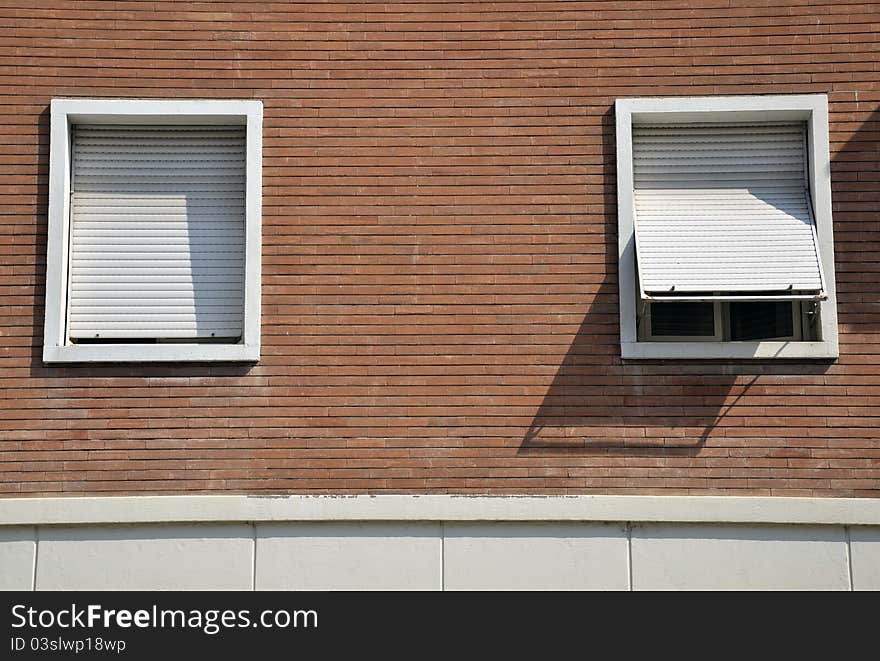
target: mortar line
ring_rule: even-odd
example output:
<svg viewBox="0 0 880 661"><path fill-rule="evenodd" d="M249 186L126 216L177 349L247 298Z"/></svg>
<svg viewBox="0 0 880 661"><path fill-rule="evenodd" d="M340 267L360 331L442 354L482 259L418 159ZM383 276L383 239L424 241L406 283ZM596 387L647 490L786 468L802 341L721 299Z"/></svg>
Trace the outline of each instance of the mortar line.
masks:
<svg viewBox="0 0 880 661"><path fill-rule="evenodd" d="M634 590L633 581L632 558L632 529L633 527L631 522L626 522L627 538L627 561L628 583L629 592Z"/></svg>
<svg viewBox="0 0 880 661"><path fill-rule="evenodd" d="M37 571L39 559L39 539L40 527L35 525L34 530L34 538L35 544L32 577L31 591L36 591L37 579Z"/></svg>
<svg viewBox="0 0 880 661"><path fill-rule="evenodd" d="M445 576L445 540L446 534L445 525L445 521L440 521L441 541L441 591L446 591Z"/></svg>
<svg viewBox="0 0 880 661"><path fill-rule="evenodd" d="M851 527L845 525L844 528L846 540L846 561L848 573L849 590L854 592L854 589L851 543Z"/></svg>
<svg viewBox="0 0 880 661"><path fill-rule="evenodd" d="M257 522L252 522L253 535L252 558L252 568L251 579L252 583L251 590L256 592L257 556Z"/></svg>

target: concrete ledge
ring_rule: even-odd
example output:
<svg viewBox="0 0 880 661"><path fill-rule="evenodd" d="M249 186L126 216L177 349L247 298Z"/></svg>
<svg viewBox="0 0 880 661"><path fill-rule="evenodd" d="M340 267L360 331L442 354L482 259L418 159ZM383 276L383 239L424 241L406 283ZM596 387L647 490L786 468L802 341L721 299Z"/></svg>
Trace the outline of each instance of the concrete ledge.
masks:
<svg viewBox="0 0 880 661"><path fill-rule="evenodd" d="M281 496L210 495L204 496L71 497L61 498L20 498L0 499L0 526L201 522L366 521L558 521L801 524L880 525L880 499L682 496L487 496L435 495Z"/></svg>

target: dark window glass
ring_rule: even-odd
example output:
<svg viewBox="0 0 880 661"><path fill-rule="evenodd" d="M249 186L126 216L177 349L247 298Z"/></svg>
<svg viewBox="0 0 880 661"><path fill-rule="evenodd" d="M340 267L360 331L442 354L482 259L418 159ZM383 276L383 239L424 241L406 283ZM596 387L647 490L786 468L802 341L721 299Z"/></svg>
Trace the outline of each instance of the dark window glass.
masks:
<svg viewBox="0 0 880 661"><path fill-rule="evenodd" d="M714 307L712 303L651 303L651 332L653 336L664 337L682 336L711 337L715 335Z"/></svg>
<svg viewBox="0 0 880 661"><path fill-rule="evenodd" d="M730 304L730 314L731 340L755 340L793 336L793 325L792 304L788 302L743 302Z"/></svg>

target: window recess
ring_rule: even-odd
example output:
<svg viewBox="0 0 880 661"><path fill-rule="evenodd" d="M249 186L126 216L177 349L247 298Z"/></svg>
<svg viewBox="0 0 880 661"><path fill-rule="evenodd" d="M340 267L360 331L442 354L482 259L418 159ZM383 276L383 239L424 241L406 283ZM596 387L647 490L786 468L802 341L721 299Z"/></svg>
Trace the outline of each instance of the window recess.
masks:
<svg viewBox="0 0 880 661"><path fill-rule="evenodd" d="M117 341L173 340L210 341L217 337L236 342L243 330L245 191L245 131L243 127L130 126L77 125L73 127L70 280L68 335L72 341Z"/></svg>

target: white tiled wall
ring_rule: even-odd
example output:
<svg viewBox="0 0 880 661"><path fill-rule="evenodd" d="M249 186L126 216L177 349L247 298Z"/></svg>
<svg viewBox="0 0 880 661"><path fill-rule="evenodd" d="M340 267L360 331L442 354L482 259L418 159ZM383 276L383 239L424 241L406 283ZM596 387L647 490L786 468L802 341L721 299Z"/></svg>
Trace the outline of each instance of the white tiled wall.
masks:
<svg viewBox="0 0 880 661"><path fill-rule="evenodd" d="M0 589L17 589L316 589L614 589L880 589L880 527L857 526L658 524L537 523L345 522L309 523L293 522L248 524L157 524L97 526L0 527Z"/></svg>
<svg viewBox="0 0 880 661"><path fill-rule="evenodd" d="M437 523L334 523L258 524L256 528L256 589L303 590L392 590L399 589L436 590L442 588L442 547L441 524Z"/></svg>
<svg viewBox="0 0 880 661"><path fill-rule="evenodd" d="M856 526L849 529L850 541L852 575L854 588L861 590L880 590L880 527Z"/></svg>
<svg viewBox="0 0 880 661"><path fill-rule="evenodd" d="M445 524L444 545L444 588L451 590L487 589L624 590L628 588L627 547L627 532L624 526L611 524L549 523L544 524L514 523L478 524Z"/></svg>
<svg viewBox="0 0 880 661"><path fill-rule="evenodd" d="M770 589L848 590L849 584L845 531L843 527L821 526L758 526L647 525L633 527L631 541L633 589L653 590L736 589L753 586Z"/></svg>
<svg viewBox="0 0 880 661"><path fill-rule="evenodd" d="M30 590L33 586L34 563L36 556L36 529L32 527L9 527L0 529L0 590Z"/></svg>
<svg viewBox="0 0 880 661"><path fill-rule="evenodd" d="M40 527L35 585L37 590L104 590L118 588L137 590L160 589L207 589L248 590L252 588L253 560L253 535L251 526L245 524L195 525L138 525L62 527Z"/></svg>

